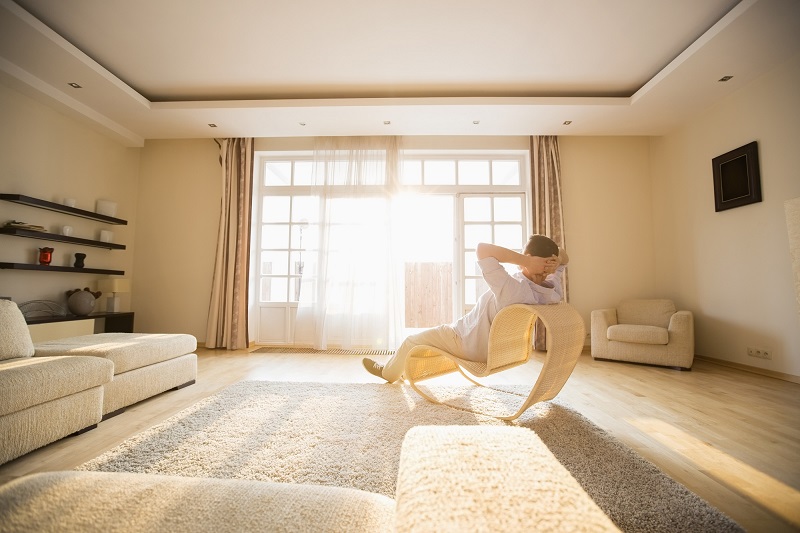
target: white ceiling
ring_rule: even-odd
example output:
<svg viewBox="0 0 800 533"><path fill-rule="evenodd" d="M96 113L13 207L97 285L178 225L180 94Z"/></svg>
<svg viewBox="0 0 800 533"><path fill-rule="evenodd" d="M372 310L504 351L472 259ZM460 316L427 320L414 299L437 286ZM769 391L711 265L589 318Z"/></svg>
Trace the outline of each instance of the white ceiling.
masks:
<svg viewBox="0 0 800 533"><path fill-rule="evenodd" d="M323 135L660 135L739 88L800 51L800 1L796 0L424 0L227 0L0 0L0 81L84 121L130 146L142 146L144 139L163 138L308 136ZM734 77L726 83L717 81L726 74Z"/></svg>

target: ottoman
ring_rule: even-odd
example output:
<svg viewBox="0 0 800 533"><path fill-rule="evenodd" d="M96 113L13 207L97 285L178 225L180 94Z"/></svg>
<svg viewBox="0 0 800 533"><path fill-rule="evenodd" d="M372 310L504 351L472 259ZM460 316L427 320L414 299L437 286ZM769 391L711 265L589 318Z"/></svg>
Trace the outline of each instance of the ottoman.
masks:
<svg viewBox="0 0 800 533"><path fill-rule="evenodd" d="M165 391L180 388L195 383L197 372L196 340L194 336L185 334L102 333L54 340L35 344L35 357L68 356L89 356L100 357L110 360L114 366L113 381L104 385L103 408L103 420L118 414L128 406Z"/></svg>

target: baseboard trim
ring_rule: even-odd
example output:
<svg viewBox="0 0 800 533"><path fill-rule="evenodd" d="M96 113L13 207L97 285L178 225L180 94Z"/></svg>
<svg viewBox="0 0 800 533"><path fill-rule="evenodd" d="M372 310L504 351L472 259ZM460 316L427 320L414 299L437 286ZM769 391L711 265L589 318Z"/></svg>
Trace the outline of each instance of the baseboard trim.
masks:
<svg viewBox="0 0 800 533"><path fill-rule="evenodd" d="M695 355L695 358L712 363L764 376L800 384L800 376L769 370L742 364L704 356Z"/></svg>

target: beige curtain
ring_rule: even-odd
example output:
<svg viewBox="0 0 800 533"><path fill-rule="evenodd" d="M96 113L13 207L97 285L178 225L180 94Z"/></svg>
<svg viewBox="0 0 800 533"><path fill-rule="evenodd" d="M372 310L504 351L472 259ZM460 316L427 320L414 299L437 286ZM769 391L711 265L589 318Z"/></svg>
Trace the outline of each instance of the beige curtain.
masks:
<svg viewBox="0 0 800 533"><path fill-rule="evenodd" d="M533 233L546 235L552 239L561 247L566 250L560 179L560 157L557 136L532 136L530 140L532 189L533 195L533 222L532 227ZM546 350L545 331L540 322L536 322L535 349L540 350ZM563 280L564 292L564 300L568 302L568 279L565 271Z"/></svg>
<svg viewBox="0 0 800 533"><path fill-rule="evenodd" d="M220 161L222 169L222 195L217 247L206 338L206 348L242 349L248 347L248 280L252 183L253 169L253 138L217 140L220 150Z"/></svg>

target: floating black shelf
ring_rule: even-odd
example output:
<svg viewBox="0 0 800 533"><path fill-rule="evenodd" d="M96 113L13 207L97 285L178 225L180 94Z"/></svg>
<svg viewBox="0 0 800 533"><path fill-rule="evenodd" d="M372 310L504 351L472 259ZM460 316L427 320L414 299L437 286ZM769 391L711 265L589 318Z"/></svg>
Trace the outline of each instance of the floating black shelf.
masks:
<svg viewBox="0 0 800 533"><path fill-rule="evenodd" d="M49 210L115 225L127 225L127 221L125 220L85 210L27 196L18 194L9 194L1 193L0 199L11 202Z"/></svg>
<svg viewBox="0 0 800 533"><path fill-rule="evenodd" d="M81 268L62 266L55 266L35 264L0 262L0 269L24 270L41 271L80 273L115 275L124 275L124 271L92 268Z"/></svg>
<svg viewBox="0 0 800 533"><path fill-rule="evenodd" d="M16 236L43 240L76 244L113 250L122 250L127 249L125 245L61 235L19 228L9 227L1 227L0 234L3 234Z"/></svg>

